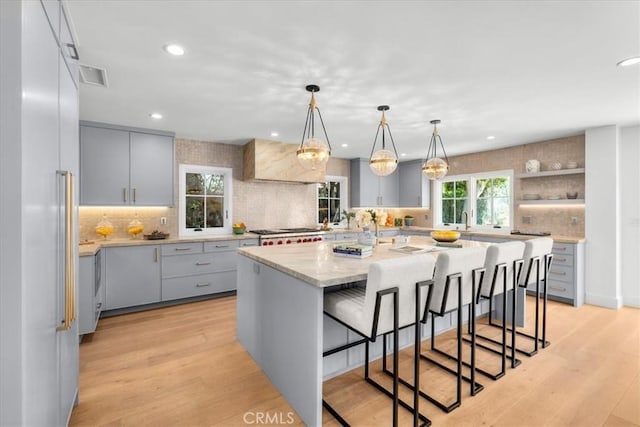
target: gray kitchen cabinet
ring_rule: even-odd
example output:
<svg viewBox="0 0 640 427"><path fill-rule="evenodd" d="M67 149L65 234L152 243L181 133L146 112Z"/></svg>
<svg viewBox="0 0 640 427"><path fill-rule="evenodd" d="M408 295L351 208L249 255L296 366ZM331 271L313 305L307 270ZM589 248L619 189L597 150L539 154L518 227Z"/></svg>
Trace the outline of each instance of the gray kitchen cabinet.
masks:
<svg viewBox="0 0 640 427"><path fill-rule="evenodd" d="M246 241L240 240L213 241L201 243L173 244L163 245L162 252L162 301L167 301L198 296L232 291L236 289L237 250L240 245L247 246L256 246L258 243L257 239L250 239Z"/></svg>
<svg viewBox="0 0 640 427"><path fill-rule="evenodd" d="M95 255L80 257L79 264L79 277L78 286L79 300L78 309L79 335L82 335L95 332L96 327L102 310L104 306L105 291L104 280L104 268L105 264L102 261L102 250L99 250Z"/></svg>
<svg viewBox="0 0 640 427"><path fill-rule="evenodd" d="M370 169L368 159L351 159L351 175L350 179L351 195L351 203L352 207L397 207L399 202L398 196L399 180L398 169L390 175L384 177L380 177L374 174Z"/></svg>
<svg viewBox="0 0 640 427"><path fill-rule="evenodd" d="M106 309L110 310L160 302L161 298L161 278L160 247L156 245L142 245L140 246L118 247L106 248L106 302Z"/></svg>
<svg viewBox="0 0 640 427"><path fill-rule="evenodd" d="M584 301L584 243L578 243L575 244L554 242L552 250L553 258L549 272L547 290L549 299L551 299L572 304L577 307L583 305ZM529 294L535 294L535 284L529 284L527 290Z"/></svg>
<svg viewBox="0 0 640 427"><path fill-rule="evenodd" d="M151 206L172 206L174 202L174 141L173 134L164 132L135 129L93 122L84 122L80 122L80 161L81 177L80 184L81 190L80 201L82 205Z"/></svg>
<svg viewBox="0 0 640 427"><path fill-rule="evenodd" d="M430 207L431 182L422 172L422 160L416 160L412 161L404 162L399 163L398 169L399 187L399 207L417 207L426 208Z"/></svg>

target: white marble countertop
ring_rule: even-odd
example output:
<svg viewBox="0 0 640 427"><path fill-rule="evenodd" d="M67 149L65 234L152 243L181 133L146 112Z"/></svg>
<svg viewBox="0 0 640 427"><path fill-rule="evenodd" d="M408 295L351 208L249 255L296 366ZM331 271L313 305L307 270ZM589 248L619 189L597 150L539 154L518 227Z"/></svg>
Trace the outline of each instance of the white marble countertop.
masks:
<svg viewBox="0 0 640 427"><path fill-rule="evenodd" d="M510 229L500 229L498 230L472 230L468 231L462 230L456 230L463 236L480 236L502 238L517 240L529 240L538 236L524 235L516 235L510 234ZM587 240L583 237L576 237L557 235L551 235L550 237L555 241L559 243L583 243ZM413 231L418 232L430 232L438 229L435 228L411 226L401 228L402 231L409 234Z"/></svg>
<svg viewBox="0 0 640 427"><path fill-rule="evenodd" d="M374 248L373 255L363 259L342 257L333 255L332 249L336 242L323 242L304 245L260 247L248 247L239 249L238 253L317 287L327 287L366 279L370 263L375 261L412 255L389 250L395 245L388 243L381 243ZM452 250L448 248L435 247L436 242L428 236L411 236L407 245L414 246L422 246L435 248L430 253L436 254L442 250ZM488 242L460 241L464 247L489 246ZM390 238L381 240L391 242Z"/></svg>
<svg viewBox="0 0 640 427"><path fill-rule="evenodd" d="M79 256L93 256L100 248L107 247L139 246L144 245L152 245L178 243L189 243L234 240L258 239L258 235L251 233L247 233L240 235L233 234L225 235L214 235L199 237L186 237L180 238L170 237L166 239L156 240L145 240L141 238L133 239L97 239L87 242L80 242L79 251Z"/></svg>

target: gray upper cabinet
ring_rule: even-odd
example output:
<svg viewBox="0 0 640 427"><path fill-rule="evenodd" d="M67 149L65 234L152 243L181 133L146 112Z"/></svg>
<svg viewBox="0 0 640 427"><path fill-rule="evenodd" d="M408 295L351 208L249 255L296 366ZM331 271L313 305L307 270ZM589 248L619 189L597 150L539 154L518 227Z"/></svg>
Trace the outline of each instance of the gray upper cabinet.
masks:
<svg viewBox="0 0 640 427"><path fill-rule="evenodd" d="M430 207L430 190L431 184L429 179L422 174L422 160L413 160L415 161L401 162L398 167L399 175L399 207L417 207L426 208Z"/></svg>
<svg viewBox="0 0 640 427"><path fill-rule="evenodd" d="M174 139L172 134L162 133L143 132L122 127L89 122L81 122L80 130L81 176L80 185L81 189L80 204L85 205L106 205L123 206L127 205L150 206L174 206Z"/></svg>
<svg viewBox="0 0 640 427"><path fill-rule="evenodd" d="M381 177L374 174L371 170L367 159L351 159L351 175L350 179L351 193L351 203L352 207L397 207L399 202L398 195L399 179L399 175L397 170L389 176Z"/></svg>

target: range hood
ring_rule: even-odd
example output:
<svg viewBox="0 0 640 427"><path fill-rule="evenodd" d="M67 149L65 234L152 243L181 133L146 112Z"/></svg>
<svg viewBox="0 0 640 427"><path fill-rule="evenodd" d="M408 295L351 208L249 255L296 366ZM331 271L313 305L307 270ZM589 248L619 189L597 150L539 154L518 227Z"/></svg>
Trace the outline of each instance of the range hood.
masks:
<svg viewBox="0 0 640 427"><path fill-rule="evenodd" d="M253 139L244 145L243 160L243 180L250 180L279 181L302 183L312 183L325 182L326 172L325 168L314 170L306 170L299 163L296 156L298 145L259 139Z"/></svg>

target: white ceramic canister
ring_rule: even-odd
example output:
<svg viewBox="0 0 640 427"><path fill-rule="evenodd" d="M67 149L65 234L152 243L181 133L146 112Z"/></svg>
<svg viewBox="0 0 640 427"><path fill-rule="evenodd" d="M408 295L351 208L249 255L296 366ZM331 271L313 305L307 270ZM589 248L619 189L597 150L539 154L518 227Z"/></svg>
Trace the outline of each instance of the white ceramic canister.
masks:
<svg viewBox="0 0 640 427"><path fill-rule="evenodd" d="M531 160L527 160L525 167L527 173L536 173L540 171L540 163L538 160L534 159L529 159Z"/></svg>

